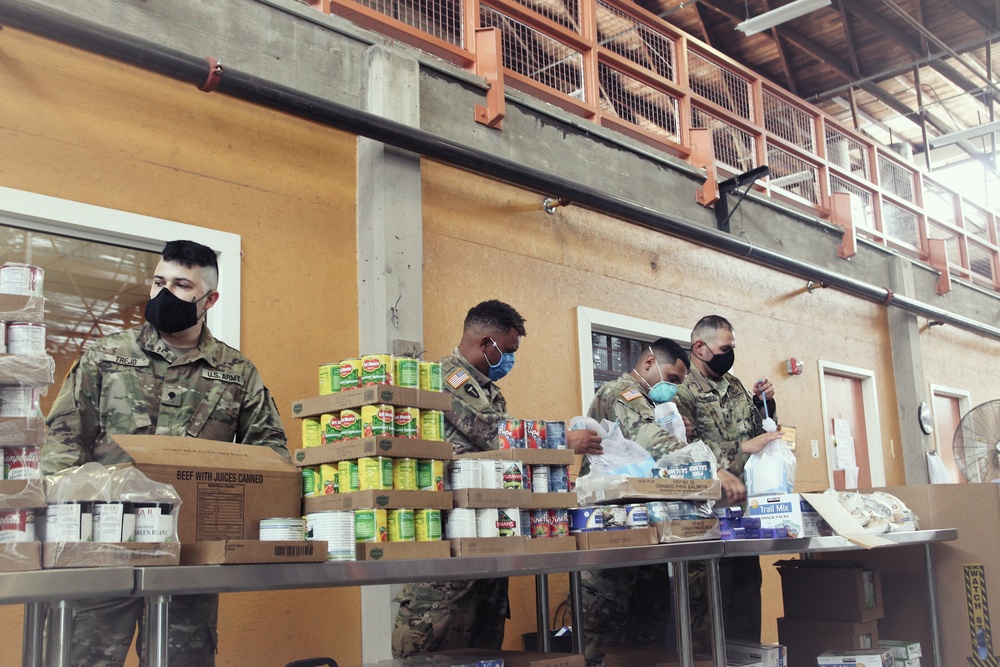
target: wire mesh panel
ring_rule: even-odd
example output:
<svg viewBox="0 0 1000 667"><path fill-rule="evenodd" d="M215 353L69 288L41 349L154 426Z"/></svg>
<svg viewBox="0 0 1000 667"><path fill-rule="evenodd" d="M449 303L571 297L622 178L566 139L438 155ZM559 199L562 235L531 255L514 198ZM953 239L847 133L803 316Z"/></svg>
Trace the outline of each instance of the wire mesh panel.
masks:
<svg viewBox="0 0 1000 667"><path fill-rule="evenodd" d="M808 152L815 153L815 119L803 110L764 90L762 97L765 129L770 132L796 146Z"/></svg>
<svg viewBox="0 0 1000 667"><path fill-rule="evenodd" d="M667 138L676 142L680 141L678 129L678 99L643 83L603 63L599 63L600 102L602 111L606 114L612 114L644 130Z"/></svg>
<svg viewBox="0 0 1000 667"><path fill-rule="evenodd" d="M885 157L880 155L878 161L880 182L883 189L909 202L914 202L914 180L912 172Z"/></svg>
<svg viewBox="0 0 1000 667"><path fill-rule="evenodd" d="M813 204L819 204L818 169L809 163L780 148L773 146L767 146L767 164L770 170L769 186L773 188L779 188L788 193L793 194Z"/></svg>
<svg viewBox="0 0 1000 667"><path fill-rule="evenodd" d="M848 172L857 177L870 180L866 147L862 143L827 125L825 135L827 158L828 162Z"/></svg>
<svg viewBox="0 0 1000 667"><path fill-rule="evenodd" d="M931 182L924 180L923 203L927 215L939 221L954 225L956 225L955 197L953 193L947 191Z"/></svg>
<svg viewBox="0 0 1000 667"><path fill-rule="evenodd" d="M452 44L464 47L463 14L463 5L461 0L355 0L360 4Z"/></svg>
<svg viewBox="0 0 1000 667"><path fill-rule="evenodd" d="M578 0L515 0L520 4L558 24L577 32L581 33L580 18L580 5Z"/></svg>
<svg viewBox="0 0 1000 667"><path fill-rule="evenodd" d="M688 51L688 64L689 88L695 93L732 112L749 121L753 121L753 110L751 96L751 85L749 81L694 52Z"/></svg>
<svg viewBox="0 0 1000 667"><path fill-rule="evenodd" d="M968 242L969 268L974 275L984 279L991 283L996 282L993 259L995 253L977 245L975 242Z"/></svg>
<svg viewBox="0 0 1000 667"><path fill-rule="evenodd" d="M665 78L675 81L675 46L672 40L624 13L598 0L597 5L597 38L600 45L637 64L648 69Z"/></svg>
<svg viewBox="0 0 1000 667"><path fill-rule="evenodd" d="M861 209L863 213L863 219L853 221L856 226L868 228L874 230L876 227L872 194L868 191L853 184L833 174L830 178L831 193L845 192L856 196L861 203Z"/></svg>
<svg viewBox="0 0 1000 667"><path fill-rule="evenodd" d="M920 240L917 216L888 202L883 202L883 230L885 234L895 240L917 248L920 248Z"/></svg>
<svg viewBox="0 0 1000 667"><path fill-rule="evenodd" d="M505 67L550 88L579 99L585 99L582 53L514 19L486 6L481 6L481 27L496 27L502 32L503 63Z"/></svg>
<svg viewBox="0 0 1000 667"><path fill-rule="evenodd" d="M695 129L706 128L711 132L714 156L717 161L740 172L748 171L756 166L755 139L752 135L696 107L692 107L691 114L691 127Z"/></svg>
<svg viewBox="0 0 1000 667"><path fill-rule="evenodd" d="M989 214L982 210L974 207L967 203L964 205L964 213L965 229L969 235L987 242L994 242L990 235L990 218Z"/></svg>

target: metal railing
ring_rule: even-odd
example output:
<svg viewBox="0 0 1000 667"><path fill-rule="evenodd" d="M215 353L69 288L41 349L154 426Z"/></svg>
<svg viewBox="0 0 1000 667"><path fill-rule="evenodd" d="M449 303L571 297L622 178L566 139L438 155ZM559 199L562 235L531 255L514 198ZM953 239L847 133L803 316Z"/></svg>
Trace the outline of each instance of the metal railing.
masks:
<svg viewBox="0 0 1000 667"><path fill-rule="evenodd" d="M997 215L958 195L884 147L837 121L645 10L619 0L307 0L318 10L339 15L474 71L476 67L476 40L471 38L477 28L494 27L500 30L505 83L608 128L620 131L683 158L691 158L690 129L708 128L718 169L730 176L767 163L771 176L761 183L765 194L830 219L832 193L846 192L854 196L854 226L859 235L971 283L1000 292L1000 251ZM944 252L931 252L937 243L943 243Z"/></svg>

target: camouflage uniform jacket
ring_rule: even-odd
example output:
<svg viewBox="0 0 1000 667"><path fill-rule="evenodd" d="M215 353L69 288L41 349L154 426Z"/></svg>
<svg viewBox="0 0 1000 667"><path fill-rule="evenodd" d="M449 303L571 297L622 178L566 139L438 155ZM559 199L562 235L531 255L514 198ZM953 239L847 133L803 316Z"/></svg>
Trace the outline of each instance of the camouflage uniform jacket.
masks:
<svg viewBox="0 0 1000 667"><path fill-rule="evenodd" d="M112 440L114 434L139 434L183 436L267 446L288 458L285 434L275 405L255 366L239 351L219 341L204 327L197 347L180 356L166 346L153 326L147 324L97 340L81 357L68 374L47 420L47 433L41 459L42 472L47 474L94 460L105 465L131 460Z"/></svg>
<svg viewBox="0 0 1000 667"><path fill-rule="evenodd" d="M498 427L501 422L511 418L507 412L506 401L495 383L468 362L456 347L453 354L441 360L443 387L452 394L452 408L450 413L445 413L445 426L444 439L452 443L455 454L478 451L499 449Z"/></svg>
<svg viewBox="0 0 1000 667"><path fill-rule="evenodd" d="M740 448L741 443L763 433L762 417L755 405L751 395L734 375L727 373L717 382L710 381L693 363L690 371L679 389L674 401L681 415L693 425L692 441L700 439L714 450L720 467L740 478L748 455L743 453Z"/></svg>
<svg viewBox="0 0 1000 667"><path fill-rule="evenodd" d="M599 422L604 419L618 422L624 437L635 442L646 449L657 461L670 452L684 446L684 443L673 436L654 420L654 404L631 372L624 374L616 380L605 383L598 391L591 404L588 415Z"/></svg>

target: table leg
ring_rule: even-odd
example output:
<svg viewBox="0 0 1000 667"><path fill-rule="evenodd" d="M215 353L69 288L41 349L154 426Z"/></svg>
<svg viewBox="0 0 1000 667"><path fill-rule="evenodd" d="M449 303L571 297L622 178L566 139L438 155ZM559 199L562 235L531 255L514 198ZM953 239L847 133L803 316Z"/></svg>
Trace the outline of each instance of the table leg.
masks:
<svg viewBox="0 0 1000 667"><path fill-rule="evenodd" d="M168 645L169 623L169 595L157 595L146 598L146 617L144 633L145 653L147 667L166 667L168 663L167 649Z"/></svg>
<svg viewBox="0 0 1000 667"><path fill-rule="evenodd" d="M718 559L711 559L706 561L706 565L710 603L713 659L715 667L726 667L724 620L722 608L722 595Z"/></svg>
<svg viewBox="0 0 1000 667"><path fill-rule="evenodd" d="M691 630L691 621L689 591L688 565L686 561L674 562L674 588L678 638L678 650L681 667L693 667L693 656Z"/></svg>
<svg viewBox="0 0 1000 667"><path fill-rule="evenodd" d="M544 653L551 652L551 644L548 623L549 592L548 585L548 574L535 575L536 597L536 614L538 638L537 646L537 650Z"/></svg>
<svg viewBox="0 0 1000 667"><path fill-rule="evenodd" d="M584 626L582 604L582 580L580 571L572 571L569 573L570 583L570 599L571 615L573 632L572 636L573 646L573 652L579 654L584 654L585 650L584 641Z"/></svg>
<svg viewBox="0 0 1000 667"><path fill-rule="evenodd" d="M25 603L24 610L22 648L22 667L43 667L43 649L44 627L47 610L45 602Z"/></svg>
<svg viewBox="0 0 1000 667"><path fill-rule="evenodd" d="M933 560L932 555L932 544L923 544L924 552L929 600L929 608L932 636L932 650L934 658L934 667L943 667L943 662L941 653L940 630L937 612L937 603L934 578Z"/></svg>
<svg viewBox="0 0 1000 667"><path fill-rule="evenodd" d="M72 613L73 601L60 600L50 603L49 614L49 632L46 642L46 660L48 667L70 667L70 652L72 641Z"/></svg>

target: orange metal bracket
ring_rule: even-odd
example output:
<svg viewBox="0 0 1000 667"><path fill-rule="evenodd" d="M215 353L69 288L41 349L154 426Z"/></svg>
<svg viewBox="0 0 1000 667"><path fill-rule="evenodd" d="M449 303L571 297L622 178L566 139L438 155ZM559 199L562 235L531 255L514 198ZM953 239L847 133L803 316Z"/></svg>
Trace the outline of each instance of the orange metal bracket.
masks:
<svg viewBox="0 0 1000 667"><path fill-rule="evenodd" d="M693 128L689 131L691 147L690 163L696 168L706 169L706 181L696 189L696 202L705 207L711 207L719 198L718 176L710 130L706 128Z"/></svg>
<svg viewBox="0 0 1000 667"><path fill-rule="evenodd" d="M853 218L852 194L845 192L838 192L830 194L830 218L831 222L843 228L842 241L838 249L838 256L843 259L848 259L857 253L857 233Z"/></svg>
<svg viewBox="0 0 1000 667"><path fill-rule="evenodd" d="M314 7L318 10L325 14L331 14L331 0L307 0L308 4Z"/></svg>
<svg viewBox="0 0 1000 667"><path fill-rule="evenodd" d="M475 120L494 129L501 129L501 122L505 115L505 106L504 85L502 65L502 47L500 31L494 27L476 29L476 72L478 76L485 78L488 88L486 95L486 106L475 104Z"/></svg>
<svg viewBox="0 0 1000 667"><path fill-rule="evenodd" d="M939 272L936 289L938 295L943 295L951 291L952 287L951 282L950 262L947 255L947 248L945 239L928 239L929 259L931 266Z"/></svg>

